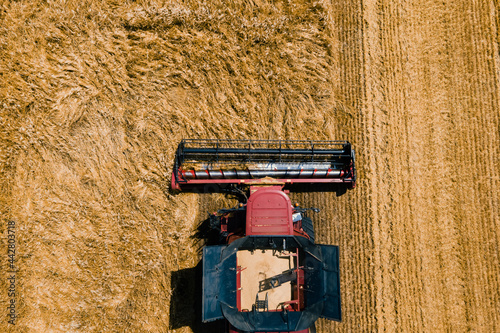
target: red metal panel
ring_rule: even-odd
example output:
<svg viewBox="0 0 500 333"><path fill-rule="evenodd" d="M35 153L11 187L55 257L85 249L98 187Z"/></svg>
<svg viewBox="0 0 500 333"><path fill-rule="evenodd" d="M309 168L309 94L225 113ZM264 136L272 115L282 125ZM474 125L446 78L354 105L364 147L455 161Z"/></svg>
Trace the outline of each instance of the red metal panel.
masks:
<svg viewBox="0 0 500 333"><path fill-rule="evenodd" d="M237 300L237 307L238 311L241 311L241 275L242 267L237 264L237 288L236 292Z"/></svg>
<svg viewBox="0 0 500 333"><path fill-rule="evenodd" d="M291 202L287 195L282 190L282 186L271 186L260 188L251 194L247 202L246 235L293 235L292 208Z"/></svg>

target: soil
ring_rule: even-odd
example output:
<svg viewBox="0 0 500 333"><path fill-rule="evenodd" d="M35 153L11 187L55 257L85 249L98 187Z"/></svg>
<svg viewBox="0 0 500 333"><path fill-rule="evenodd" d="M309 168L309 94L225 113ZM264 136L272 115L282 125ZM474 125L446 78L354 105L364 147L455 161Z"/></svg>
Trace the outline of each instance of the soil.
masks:
<svg viewBox="0 0 500 333"><path fill-rule="evenodd" d="M358 180L356 188L338 196L335 192L305 192L289 194L304 207L319 207L321 212L313 215L316 242L340 246L342 322L318 320L317 332L500 332L500 100L499 1L445 0L312 1L214 0L202 5L199 1L4 1L0 5L0 262L3 272L0 287L0 332L220 332L220 324L201 325L199 311L200 225L211 211L237 204L233 198L220 194L170 192L170 180L175 150L181 138L224 138L350 140L356 151ZM10 296L8 239L15 232L15 296ZM16 325L9 323L7 307L15 299Z"/></svg>

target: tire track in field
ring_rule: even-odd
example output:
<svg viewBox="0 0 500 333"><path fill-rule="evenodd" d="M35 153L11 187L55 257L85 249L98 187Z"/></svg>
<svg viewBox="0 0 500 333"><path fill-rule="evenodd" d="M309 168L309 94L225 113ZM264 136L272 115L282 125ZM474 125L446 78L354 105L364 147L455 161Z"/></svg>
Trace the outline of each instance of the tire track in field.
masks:
<svg viewBox="0 0 500 333"><path fill-rule="evenodd" d="M463 284L465 279L458 247L458 223L454 211L454 182L456 177L452 171L453 147L449 137L453 132L450 114L450 77L449 58L454 51L449 42L452 17L449 11L449 4L433 4L425 2L408 8L411 16L409 21L417 28L410 29L412 44L410 48L411 60L414 70L409 72L413 80L410 88L412 92L411 105L412 130L411 139L413 143L411 168L415 170L414 182L418 182L415 187L417 192L415 204L416 220L412 223L417 223L418 251L421 258L422 281L421 302L423 329L440 331L451 330L463 330L464 304Z"/></svg>
<svg viewBox="0 0 500 333"><path fill-rule="evenodd" d="M498 245L499 239L498 182L500 153L498 146L499 135L498 40L494 39L496 27L494 8L483 3L465 3L456 8L457 21L454 32L461 36L461 40L456 40L455 46L458 51L453 58L456 92L453 100L456 111L457 132L453 139L458 145L455 167L459 176L457 194L457 214L462 219L460 244L467 280L465 287L466 326L468 330L491 331L498 331L499 321L499 252Z"/></svg>
<svg viewBox="0 0 500 333"><path fill-rule="evenodd" d="M408 164L409 158L408 118L404 116L407 110L406 103L408 92L406 72L407 44L403 34L405 9L402 4L385 1L366 1L364 5L364 15L366 22L365 44L366 100L363 111L368 120L367 131L370 155L368 176L370 185L368 198L373 214L373 228L376 305L375 313L379 330L420 330L419 322L412 319L418 316L419 295L414 293L415 281L419 279L415 241L415 226L410 222L412 217L410 190L413 184L409 181L410 175L407 169L400 167Z"/></svg>
<svg viewBox="0 0 500 333"><path fill-rule="evenodd" d="M330 24L334 61L332 68L333 94L343 104L335 110L335 139L351 140L356 151L359 179L357 188L340 196L330 193L307 193L306 198L314 198L311 204L321 203L322 212L313 217L317 234L317 243L339 245L343 323L320 320L316 324L318 332L337 332L374 331L376 327L376 318L372 315L375 304L373 289L373 267L371 263L373 244L370 220L371 220L367 197L364 161L370 155L366 147L365 120L360 112L364 97L363 48L363 25L361 1L348 2L337 0L330 3Z"/></svg>

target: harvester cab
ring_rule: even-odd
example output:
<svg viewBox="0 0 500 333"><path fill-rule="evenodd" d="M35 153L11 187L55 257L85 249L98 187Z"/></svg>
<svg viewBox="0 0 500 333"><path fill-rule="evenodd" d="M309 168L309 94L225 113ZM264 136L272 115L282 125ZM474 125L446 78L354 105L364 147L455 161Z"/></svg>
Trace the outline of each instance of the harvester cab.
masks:
<svg viewBox="0 0 500 333"><path fill-rule="evenodd" d="M297 141L249 140L183 140L178 147L172 177L172 188L179 191L187 190L224 192L228 191L239 194L242 200L235 208L222 209L210 216L210 226L220 232L221 244L203 247L202 322L208 322L220 319L228 320L227 332L314 332L314 323L319 317L341 321L339 266L338 246L316 244L312 220L307 215L309 210L320 211L316 208L303 208L293 204L287 194L298 186L312 188L321 184L337 187L354 188L356 179L353 149L348 141Z"/></svg>

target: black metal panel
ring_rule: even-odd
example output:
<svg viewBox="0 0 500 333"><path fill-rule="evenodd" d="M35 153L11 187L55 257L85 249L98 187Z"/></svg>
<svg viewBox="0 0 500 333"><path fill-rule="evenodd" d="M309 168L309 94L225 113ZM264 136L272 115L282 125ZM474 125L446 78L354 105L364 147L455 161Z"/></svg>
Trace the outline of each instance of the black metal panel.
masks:
<svg viewBox="0 0 500 333"><path fill-rule="evenodd" d="M312 311L294 312L289 311L279 312L240 312L236 309L223 305L222 306L224 317L236 328L242 331L249 332L261 331L270 332L281 332L298 331L306 329L312 326L319 315L317 309L313 309L317 312Z"/></svg>
<svg viewBox="0 0 500 333"><path fill-rule="evenodd" d="M323 262L323 268L322 272L324 284L324 307L320 317L327 318L327 319L341 321L341 307L340 288L339 265L339 254L337 246L325 245L321 245L321 250Z"/></svg>
<svg viewBox="0 0 500 333"><path fill-rule="evenodd" d="M221 258L221 262L218 267L220 271L219 276L220 276L219 280L220 286L218 297L219 302L228 306L235 308L237 307L236 295L237 291L237 278L236 274L237 262L237 258L236 253L238 249L231 244L223 250Z"/></svg>
<svg viewBox="0 0 500 333"><path fill-rule="evenodd" d="M202 315L203 322L211 321L224 318L218 300L219 289L223 282L220 278L220 271L219 267L222 251L226 248L225 244L220 246L205 246L203 249L203 292Z"/></svg>
<svg viewBox="0 0 500 333"><path fill-rule="evenodd" d="M231 307L236 307L236 292L237 288L236 273L236 254L237 248L234 246L219 245L217 246L205 246L203 249L203 292L202 315L202 322L208 322L223 318L221 303Z"/></svg>
<svg viewBox="0 0 500 333"><path fill-rule="evenodd" d="M305 305L307 309L312 305L323 302L324 288L324 282L322 271L323 266L321 253L320 251L320 247L316 245L308 246L304 249L305 254L304 261L305 280L304 295L306 304Z"/></svg>
<svg viewBox="0 0 500 333"><path fill-rule="evenodd" d="M266 235L262 236L250 236L243 238L239 239L230 245L235 245L241 250L267 249L288 250L294 250L295 248L304 246L298 240L302 238L305 242L309 242L306 238L302 237L284 236L269 236Z"/></svg>

